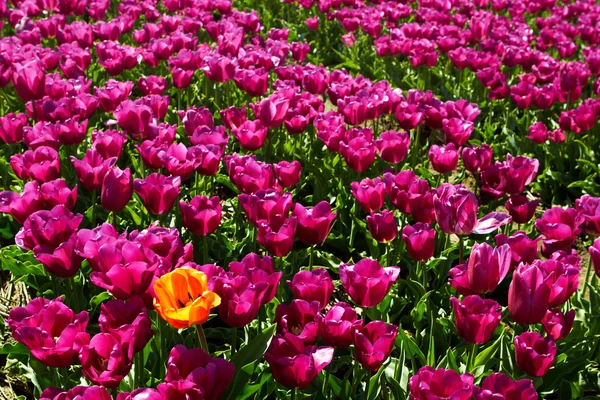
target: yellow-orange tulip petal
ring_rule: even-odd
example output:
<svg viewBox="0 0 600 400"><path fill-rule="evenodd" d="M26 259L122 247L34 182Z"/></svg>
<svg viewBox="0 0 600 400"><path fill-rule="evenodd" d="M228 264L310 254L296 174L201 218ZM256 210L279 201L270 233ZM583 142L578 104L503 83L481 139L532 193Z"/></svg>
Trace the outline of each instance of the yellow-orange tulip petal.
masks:
<svg viewBox="0 0 600 400"><path fill-rule="evenodd" d="M208 319L211 309L218 306L221 300L217 294L208 290L207 277L204 273L191 268L178 268L173 271L164 275L154 283L154 288L156 296L154 304L156 310L162 318L174 327L178 329L185 328L198 324L202 324Z"/></svg>

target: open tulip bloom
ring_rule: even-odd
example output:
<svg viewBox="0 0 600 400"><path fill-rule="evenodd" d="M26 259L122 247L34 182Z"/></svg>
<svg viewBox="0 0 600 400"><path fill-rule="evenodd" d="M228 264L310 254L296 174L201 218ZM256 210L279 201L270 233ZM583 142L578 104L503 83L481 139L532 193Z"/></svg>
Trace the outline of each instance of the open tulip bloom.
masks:
<svg viewBox="0 0 600 400"><path fill-rule="evenodd" d="M48 400L391 399L512 400L600 398L598 379L600 324L600 6L596 0L462 0L458 1L302 0L0 0L0 314L7 326L0 352L5 359L3 395Z"/></svg>

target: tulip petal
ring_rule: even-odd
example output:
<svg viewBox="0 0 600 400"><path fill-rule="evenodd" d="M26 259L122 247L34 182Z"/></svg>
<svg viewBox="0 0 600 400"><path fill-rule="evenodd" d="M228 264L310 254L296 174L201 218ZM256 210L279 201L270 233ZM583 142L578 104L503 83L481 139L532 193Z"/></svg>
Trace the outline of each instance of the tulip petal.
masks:
<svg viewBox="0 0 600 400"><path fill-rule="evenodd" d="M478 220L473 233L478 234L488 234L492 232L498 228L507 224L511 222L512 218L507 214L499 212L491 212L482 218Z"/></svg>

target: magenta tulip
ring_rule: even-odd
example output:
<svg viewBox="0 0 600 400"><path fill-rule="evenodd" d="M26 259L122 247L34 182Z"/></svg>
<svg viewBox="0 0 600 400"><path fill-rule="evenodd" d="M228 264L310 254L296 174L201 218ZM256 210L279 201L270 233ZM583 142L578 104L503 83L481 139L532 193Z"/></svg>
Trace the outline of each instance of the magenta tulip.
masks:
<svg viewBox="0 0 600 400"><path fill-rule="evenodd" d="M382 321L373 321L365 325L354 329L353 334L353 338L356 358L363 368L372 372L376 372L387 359L390 355L395 344L395 340L398 333L398 327L392 324L388 324Z"/></svg>
<svg viewBox="0 0 600 400"><path fill-rule="evenodd" d="M134 191L140 198L147 210L154 215L159 215L169 211L172 207L179 194L181 181L180 177L167 176L157 173L153 173L148 175L145 179L136 178L133 183Z"/></svg>
<svg viewBox="0 0 600 400"><path fill-rule="evenodd" d="M530 331L514 337L515 355L515 360L518 367L530 376L540 377L545 375L552 366L555 359L557 350L555 342L550 338L543 338L539 333Z"/></svg>
<svg viewBox="0 0 600 400"><path fill-rule="evenodd" d="M380 213L371 213L367 218L367 226L373 238L377 241L383 243L387 243L391 242L396 238L398 227L395 216L393 211L384 210Z"/></svg>
<svg viewBox="0 0 600 400"><path fill-rule="evenodd" d="M189 204L182 200L179 202L179 206L183 221L183 226L197 236L206 236L214 232L221 222L222 205L218 196L213 196L210 199L204 196L196 196L190 200Z"/></svg>
<svg viewBox="0 0 600 400"><path fill-rule="evenodd" d="M299 161L296 160L291 162L285 161L281 161L273 166L276 178L280 185L285 188L290 188L295 186L300 180L301 173L302 171L302 167Z"/></svg>
<svg viewBox="0 0 600 400"><path fill-rule="evenodd" d="M508 298L508 307L511 318L521 325L540 323L548 309L553 282L553 277L548 275L538 262L533 264L520 264L515 271L509 287Z"/></svg>
<svg viewBox="0 0 600 400"><path fill-rule="evenodd" d="M318 314L316 318L318 329L318 334L326 344L338 348L347 348L354 342L353 334L354 330L362 325L362 321L357 319L357 314L355 309L348 304L343 302L338 302L330 308L324 316Z"/></svg>
<svg viewBox="0 0 600 400"><path fill-rule="evenodd" d="M489 299L484 299L475 295L464 297L462 302L453 296L450 300L456 318L455 323L458 335L465 341L472 344L483 344L490 340L491 336L500 323L502 313L500 304L493 300Z"/></svg>
<svg viewBox="0 0 600 400"><path fill-rule="evenodd" d="M568 336L573 326L576 312L575 310L571 310L566 313L564 313L557 309L549 309L546 313L542 321L543 326L547 336L555 341L560 340Z"/></svg>
<svg viewBox="0 0 600 400"><path fill-rule="evenodd" d="M481 388L475 388L475 400L508 400L512 399L519 400L537 400L539 397L532 381L528 379L523 379L515 381L503 373L492 373L482 381Z"/></svg>
<svg viewBox="0 0 600 400"><path fill-rule="evenodd" d="M322 309L326 307L334 290L333 282L327 270L321 268L317 268L311 271L307 270L300 271L293 276L292 281L288 280L287 283L296 298L308 301L309 302L318 301Z"/></svg>
<svg viewBox="0 0 600 400"><path fill-rule="evenodd" d="M400 268L395 266L384 268L376 261L366 257L354 265L348 264L342 264L339 269L340 279L345 290L355 303L362 307L376 307L385 297L398 277L400 272Z"/></svg>
<svg viewBox="0 0 600 400"><path fill-rule="evenodd" d="M413 259L417 261L425 261L429 259L433 256L435 249L435 239L436 231L429 226L429 224L420 222L413 225L406 225L402 230L402 239L406 246L406 250Z"/></svg>
<svg viewBox="0 0 600 400"><path fill-rule="evenodd" d="M385 187L380 177L378 177L373 180L366 178L359 182L351 182L351 188L352 194L356 199L362 209L366 212L378 211L383 206L385 199Z"/></svg>
<svg viewBox="0 0 600 400"><path fill-rule="evenodd" d="M257 242L263 246L271 254L278 257L284 257L289 254L292 249L297 225L297 218L294 216L286 219L280 223L272 224L265 220L258 220L258 231Z"/></svg>

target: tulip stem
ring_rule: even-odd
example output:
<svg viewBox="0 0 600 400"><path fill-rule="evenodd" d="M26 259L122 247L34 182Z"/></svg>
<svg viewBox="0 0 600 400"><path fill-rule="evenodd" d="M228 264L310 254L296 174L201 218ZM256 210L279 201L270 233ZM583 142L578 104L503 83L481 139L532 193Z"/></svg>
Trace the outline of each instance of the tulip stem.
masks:
<svg viewBox="0 0 600 400"><path fill-rule="evenodd" d="M207 354L211 354L209 352L207 340L202 327L201 324L197 324L196 327L201 346L201 347Z"/></svg>
<svg viewBox="0 0 600 400"><path fill-rule="evenodd" d="M203 264L208 264L209 259L208 254L208 245L207 236L204 236L202 237L203 241Z"/></svg>
<svg viewBox="0 0 600 400"><path fill-rule="evenodd" d="M469 355L467 369L468 371L472 371L474 369L475 365L475 361L478 350L478 346L477 344L474 344L471 346L471 350Z"/></svg>
<svg viewBox="0 0 600 400"><path fill-rule="evenodd" d="M588 284L590 284L590 278L592 269L593 269L591 261L591 256L588 257L586 276L585 274L585 276L584 285L581 297L585 298L587 292Z"/></svg>
<svg viewBox="0 0 600 400"><path fill-rule="evenodd" d="M364 400L368 400L369 398L370 385L370 381L372 377L372 371L367 371L367 377L365 387L365 393Z"/></svg>
<svg viewBox="0 0 600 400"><path fill-rule="evenodd" d="M330 375L330 365L327 365L324 370L325 378L323 382L322 390L322 394L326 397L324 398L328 398L328 383Z"/></svg>
<svg viewBox="0 0 600 400"><path fill-rule="evenodd" d="M464 246L463 235L459 235L459 263L462 264L463 264L464 260Z"/></svg>
<svg viewBox="0 0 600 400"><path fill-rule="evenodd" d="M114 227L114 228L118 230L118 218L117 213L113 211L112 214L112 223Z"/></svg>
<svg viewBox="0 0 600 400"><path fill-rule="evenodd" d="M135 371L136 373L137 387L140 388L145 386L144 377L144 359L143 350L138 352L136 356L136 364Z"/></svg>
<svg viewBox="0 0 600 400"><path fill-rule="evenodd" d="M294 387L291 391L291 400L296 400L296 395L297 389L295 388Z"/></svg>
<svg viewBox="0 0 600 400"><path fill-rule="evenodd" d="M234 354L235 355L237 344L237 331L238 329L234 327L232 332L231 349L230 355L230 359L233 359Z"/></svg>
<svg viewBox="0 0 600 400"><path fill-rule="evenodd" d="M309 253L310 253L309 258L309 269L311 272L313 268L314 250L315 252L314 246L310 248Z"/></svg>
<svg viewBox="0 0 600 400"><path fill-rule="evenodd" d="M94 189L92 195L91 214L91 218L92 228L95 228L96 226L96 213L97 195L97 191L95 190Z"/></svg>

